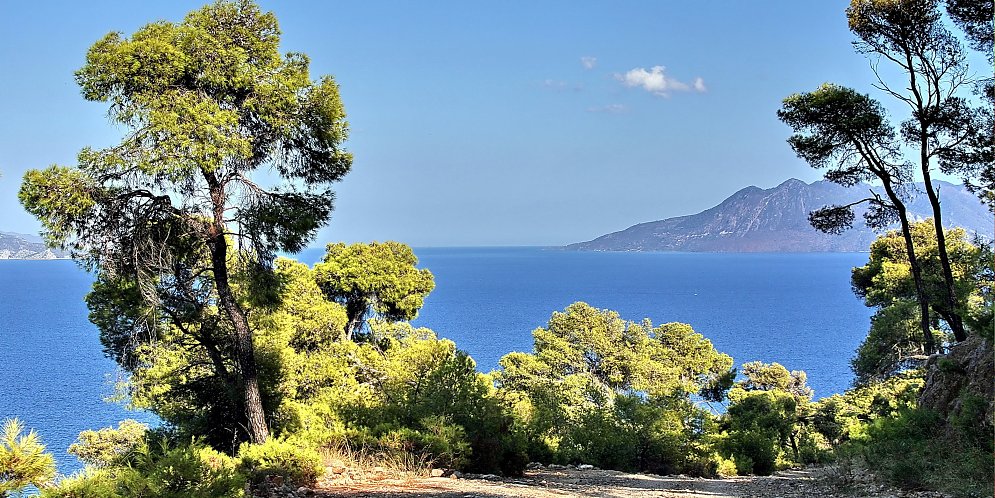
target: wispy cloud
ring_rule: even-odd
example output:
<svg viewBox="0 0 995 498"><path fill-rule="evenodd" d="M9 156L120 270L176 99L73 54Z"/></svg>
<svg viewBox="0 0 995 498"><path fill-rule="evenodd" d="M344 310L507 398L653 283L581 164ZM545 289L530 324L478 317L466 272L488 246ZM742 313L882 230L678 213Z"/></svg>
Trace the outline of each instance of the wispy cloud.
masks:
<svg viewBox="0 0 995 498"><path fill-rule="evenodd" d="M587 108L587 112L598 113L609 113L614 114L626 112L628 109L626 105L620 104L608 104L610 105L599 106L595 106Z"/></svg>
<svg viewBox="0 0 995 498"><path fill-rule="evenodd" d="M568 83L564 81L551 79L547 79L542 82L542 86L545 88L559 91L568 88Z"/></svg>
<svg viewBox="0 0 995 498"><path fill-rule="evenodd" d="M541 82L541 86L545 89L557 92L567 92L565 91L579 92L583 90L584 86L580 84L573 84L566 81L551 79L546 79Z"/></svg>
<svg viewBox="0 0 995 498"><path fill-rule="evenodd" d="M704 81L701 77L696 78L691 85L666 75L664 66L654 66L648 69L644 68L635 68L623 74L616 73L614 77L628 87L638 87L655 95L667 97L672 92L684 92L693 91L701 93L707 91Z"/></svg>
<svg viewBox="0 0 995 498"><path fill-rule="evenodd" d="M597 63L597 58L592 56L584 56L580 58L581 65L587 70L590 70L596 67Z"/></svg>

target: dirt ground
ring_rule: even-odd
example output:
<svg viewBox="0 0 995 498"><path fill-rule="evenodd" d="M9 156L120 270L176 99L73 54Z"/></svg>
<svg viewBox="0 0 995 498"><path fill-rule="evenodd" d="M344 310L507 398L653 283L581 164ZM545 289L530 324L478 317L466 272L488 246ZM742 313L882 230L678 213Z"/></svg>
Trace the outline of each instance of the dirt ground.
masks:
<svg viewBox="0 0 995 498"><path fill-rule="evenodd" d="M389 498L412 497L437 498L553 498L573 497L594 498L736 498L744 497L785 498L846 496L905 497L940 497L944 495L898 492L872 483L845 491L834 489L822 468L784 471L769 477L741 477L718 479L705 479L680 476L660 476L598 470L556 470L544 469L528 471L520 478L504 478L470 475L459 478L361 479L346 483L330 482L306 494L317 497L356 498Z"/></svg>

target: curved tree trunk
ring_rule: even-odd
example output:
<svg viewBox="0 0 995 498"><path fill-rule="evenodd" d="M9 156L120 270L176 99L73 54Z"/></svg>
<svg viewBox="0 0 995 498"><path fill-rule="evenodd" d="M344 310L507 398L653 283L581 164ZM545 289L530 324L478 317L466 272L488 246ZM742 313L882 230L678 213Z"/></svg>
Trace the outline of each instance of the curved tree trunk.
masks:
<svg viewBox="0 0 995 498"><path fill-rule="evenodd" d="M235 332L235 356L242 382L243 395L249 435L252 442L257 443L265 442L269 436L259 386L257 367L254 355L253 339L246 315L237 302L230 287L227 266L227 242L222 234L209 243L216 287L220 307L230 320Z"/></svg>
<svg viewBox="0 0 995 498"><path fill-rule="evenodd" d="M927 152L928 140L925 134L921 134L921 166L926 192L932 208L934 225L936 233L936 238L944 281L945 294L944 299L946 320L958 342L964 341L967 337L962 318L959 313L956 305L954 281L948 254L942 222L941 206L938 195L932 185Z"/></svg>
<svg viewBox="0 0 995 498"><path fill-rule="evenodd" d="M224 220L225 204L224 187L212 172L203 171L210 189L213 206L213 219L209 227L210 232L207 243L210 253L214 280L220 308L229 319L234 330L235 358L241 379L247 427L250 441L254 443L262 443L268 439L269 433L261 397L252 333L245 313L238 303L231 288L228 270L228 245Z"/></svg>
<svg viewBox="0 0 995 498"><path fill-rule="evenodd" d="M925 291L921 274L921 270L915 252L906 206L898 196L889 181L884 181L883 185L890 200L898 212L903 236L905 243L911 272L913 276L920 312L920 326L923 336L924 349L927 355L934 353L937 349L931 330L928 300Z"/></svg>

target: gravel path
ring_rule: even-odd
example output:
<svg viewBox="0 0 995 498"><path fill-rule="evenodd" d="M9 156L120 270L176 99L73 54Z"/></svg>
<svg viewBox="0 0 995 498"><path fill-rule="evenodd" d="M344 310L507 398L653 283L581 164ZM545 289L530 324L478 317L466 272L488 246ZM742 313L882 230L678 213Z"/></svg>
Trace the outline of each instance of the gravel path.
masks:
<svg viewBox="0 0 995 498"><path fill-rule="evenodd" d="M866 472L862 472L847 489L841 490L833 485L832 470L826 467L814 467L805 469L786 471L767 477L739 477L719 479L706 479L681 476L661 476L600 470L555 469L545 468L527 471L521 478L502 478L491 475L466 475L461 478L439 477L416 477L398 478L379 468L365 471L343 468L315 489L300 488L295 491L281 485L258 490L254 495L269 498L559 498L571 497L588 498L797 498L816 497L839 498L869 497L878 498L947 498L945 494L925 491L914 492L900 491L881 484Z"/></svg>
<svg viewBox="0 0 995 498"><path fill-rule="evenodd" d="M430 498L561 498L565 497L604 498L716 498L828 496L816 490L811 470L786 472L772 477L743 477L720 479L699 479L680 476L659 476L599 470L543 470L528 471L522 478L504 478L477 476L467 476L461 479L441 478L429 478L366 480L340 484L331 483L315 491L315 497L372 498L421 497Z"/></svg>

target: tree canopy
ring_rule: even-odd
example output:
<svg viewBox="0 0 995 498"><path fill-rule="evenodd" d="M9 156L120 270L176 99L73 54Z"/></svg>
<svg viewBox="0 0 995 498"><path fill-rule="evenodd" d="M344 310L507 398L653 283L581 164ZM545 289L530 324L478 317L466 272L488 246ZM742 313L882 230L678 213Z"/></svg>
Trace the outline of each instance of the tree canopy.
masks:
<svg viewBox="0 0 995 498"><path fill-rule="evenodd" d="M899 231L891 231L881 236L871 244L868 264L853 269L852 280L854 292L865 301L867 306L876 308L869 334L858 349L852 365L860 383L884 379L906 369L921 367L927 353L921 337L916 331L915 302L917 298L910 271L904 241ZM992 264L990 247L986 244L973 245L964 229L948 229L945 238L955 281L955 297L958 315L965 317L969 333L990 334L992 326L991 309ZM931 331L937 344L949 344L955 340L949 325L950 316L942 290L945 285L937 248L937 239L930 219L912 225L912 237L922 266L924 286L929 297Z"/></svg>
<svg viewBox="0 0 995 498"><path fill-rule="evenodd" d="M279 52L280 32L275 17L248 0L220 1L189 13L181 23L161 21L146 25L128 37L112 31L92 46L76 78L85 99L109 103L109 117L127 131L120 144L102 149L83 148L74 167L58 166L26 172L19 196L26 209L40 219L49 243L71 250L74 256L124 292L130 292L126 306L136 306L133 297L141 296L150 315L136 323L135 337L151 337L162 317L195 309L217 309L220 322L217 345L231 348L235 362L228 382L240 386L249 438L259 442L269 434L258 386L251 332L245 311L232 288L230 268L236 266L256 284L268 282L275 251L300 251L327 221L333 206L332 185L350 170L352 158L342 147L348 130L336 83L330 76L311 79L305 54ZM273 171L279 181L272 187L263 186L264 171Z"/></svg>
<svg viewBox="0 0 995 498"><path fill-rule="evenodd" d="M854 219L853 206L866 202L871 205L864 217L868 226L881 229L898 220L905 238L907 255L917 292L919 309L919 329L928 350L935 350L929 322L928 300L923 285L920 270L910 232L910 222L905 197L911 177L910 165L903 160L900 145L893 128L888 122L880 103L851 89L831 84L824 84L814 92L792 95L785 99L777 116L797 132L787 140L797 155L816 168L828 170L825 179L844 186L854 186L865 180L874 179L881 181L886 198L873 193L868 197L846 205L827 206L810 213L809 219L814 228L829 233L839 233L852 227Z"/></svg>
<svg viewBox="0 0 995 498"><path fill-rule="evenodd" d="M397 242L347 244L342 243L328 244L326 253L321 262L315 265L316 278L319 286L328 298L344 306L348 316L346 336L351 338L362 329L369 314L373 313L379 318L389 321L413 320L424 303L424 299L434 287L433 275L429 270L416 268L418 260L409 246Z"/></svg>
<svg viewBox="0 0 995 498"><path fill-rule="evenodd" d="M616 312L594 308L579 301L552 315L547 326L533 331L535 345L533 353L515 352L501 358L497 379L500 389L522 419L525 431L533 447L533 456L565 461L583 461L606 467L657 471L684 471L695 466L696 459L706 459L703 426L711 422L709 416L690 401L690 397L706 391L723 391L716 386L731 380L732 358L716 351L710 342L685 324L671 323L654 327L649 322L635 323L623 320Z"/></svg>

